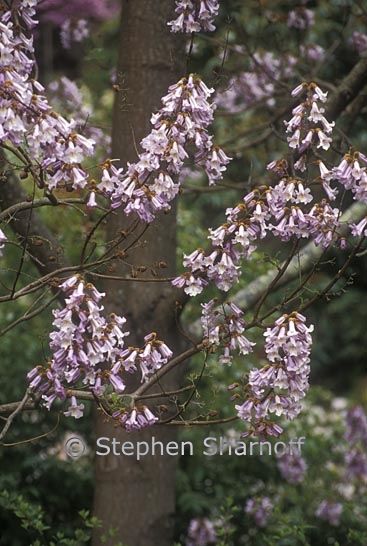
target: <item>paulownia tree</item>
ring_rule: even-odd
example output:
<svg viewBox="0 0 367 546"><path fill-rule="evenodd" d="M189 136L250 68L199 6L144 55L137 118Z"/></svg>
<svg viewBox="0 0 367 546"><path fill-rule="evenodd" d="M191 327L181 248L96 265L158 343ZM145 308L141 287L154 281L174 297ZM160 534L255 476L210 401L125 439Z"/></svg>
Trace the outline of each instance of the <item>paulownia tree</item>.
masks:
<svg viewBox="0 0 367 546"><path fill-rule="evenodd" d="M321 81L322 51L309 47L308 55L320 55L320 64L307 82L301 69L290 71L293 60L285 55L278 61L250 49L248 40L240 45L218 40L223 59L231 63L237 53L250 59L249 72L232 73L216 92L189 68L197 33L215 31L214 19L219 9L218 1L122 1L119 59L114 86L115 94L111 153L98 158L88 124L84 127L54 110L38 77L33 41L37 18L37 0L2 2L0 30L1 64L0 144L1 148L1 258L6 266L7 252L16 252L17 264L6 284L2 283L1 303L22 299L29 305L25 314L9 323L6 332L25 320L30 321L48 307L54 307L48 354L30 370L24 400L0 408L7 417L1 435L2 441L19 411L43 406L52 411L61 400L66 417L82 418L86 403L95 404L96 436L142 441L153 436L164 444L175 437L174 425L222 422L221 416L208 411L197 416L190 412L190 402L200 386L201 373L185 378L186 363L193 355L202 354L202 368L209 354L216 356L219 366L228 367L228 386L233 402L233 419L243 420L243 436L278 437L284 432L276 417L296 418L308 388L313 326L307 323L307 308L331 292L355 257L362 253L366 238L367 158L337 126L341 115L343 126L352 130L365 103L367 57L359 57L336 84ZM210 227L204 246L184 255L182 274L176 273L176 203L185 190L188 164L204 171L211 191L226 188L225 172L231 159L210 133L216 106L228 115L265 109L260 127L249 130L243 149L270 141L262 178L247 184L241 200L224 210L222 223ZM120 539L131 545L171 544L174 503L175 458L167 456L128 460L111 455L96 459L95 513L108 526L117 527ZM235 291L248 262L257 259L263 244L284 248L284 260L239 291ZM69 222L88 218L70 252L59 244L59 236L46 214L50 208L54 216L67 206ZM300 5L283 20L269 9L266 20L303 30L312 24L312 12ZM343 263L317 292L311 288L314 276L333 252L343 251ZM187 301L201 295L201 320L183 329L179 317ZM254 352L256 330L264 335L263 357L266 364L246 368L246 356ZM84 25L69 21L63 28L63 41L83 35ZM231 363L244 358L242 379L231 377ZM24 272L26 262L34 263L33 279ZM184 32L190 36L188 47L183 38ZM234 20L236 39L241 33Z"/></svg>

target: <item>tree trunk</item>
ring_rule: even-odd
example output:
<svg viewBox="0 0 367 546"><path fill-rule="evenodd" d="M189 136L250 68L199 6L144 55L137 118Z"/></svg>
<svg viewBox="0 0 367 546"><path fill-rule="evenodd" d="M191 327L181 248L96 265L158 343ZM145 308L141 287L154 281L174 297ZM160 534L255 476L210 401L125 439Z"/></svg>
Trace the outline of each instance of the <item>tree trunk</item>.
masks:
<svg viewBox="0 0 367 546"><path fill-rule="evenodd" d="M121 159L123 166L128 161L136 161L136 148L142 138L150 132L150 115L161 106L161 98L167 91L168 86L176 82L183 74L184 49L182 39L170 33L166 22L173 18L173 4L171 0L122 0L119 64L117 74L117 87L114 114L112 157ZM138 462L136 456L110 455L96 456L94 514L102 520L104 529L114 528L118 530L115 538L105 544L113 546L119 539L128 546L171 546L175 500L175 476L177 456L147 455ZM173 292L168 283L136 282L106 281L106 307L109 312L114 311L128 318L129 343L141 346L145 335L154 330L173 350L177 349L177 335ZM148 266L147 276L156 262L166 262L168 267L164 270L165 276L175 275L176 231L175 209L169 213L162 215L145 231L143 236L125 258L131 264ZM155 425L140 432L129 434L96 416L96 437L116 438L120 442L129 441L150 443L152 436L165 445L176 437L172 427ZM107 228L107 240L112 240L131 220L118 212L111 216ZM122 262L114 266L112 273L116 275L127 275L126 265ZM164 388L171 388L178 381L177 377L165 382ZM100 533L96 532L93 541L94 546L100 545ZM129 390L137 386L129 383Z"/></svg>

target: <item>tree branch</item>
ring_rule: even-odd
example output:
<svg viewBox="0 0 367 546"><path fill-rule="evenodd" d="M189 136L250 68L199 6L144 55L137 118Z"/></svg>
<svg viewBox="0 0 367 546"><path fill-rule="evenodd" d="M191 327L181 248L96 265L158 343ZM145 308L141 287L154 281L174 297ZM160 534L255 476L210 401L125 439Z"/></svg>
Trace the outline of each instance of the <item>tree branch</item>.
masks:
<svg viewBox="0 0 367 546"><path fill-rule="evenodd" d="M29 199L23 187L14 175L8 174L6 181L0 185L0 206L9 222L10 226L20 239L21 243L26 249L35 265L42 275L50 273L65 264L61 249L58 241L46 226L42 220L33 209L33 203ZM0 164L5 160L0 156ZM40 203L44 204L43 199Z"/></svg>
<svg viewBox="0 0 367 546"><path fill-rule="evenodd" d="M29 394L28 389L27 391L23 398L20 402L16 403L16 406L12 412L7 419L5 424L0 434L0 441L4 438L12 423L17 414L22 411L27 404L30 395Z"/></svg>
<svg viewBox="0 0 367 546"><path fill-rule="evenodd" d="M367 57L362 57L349 73L342 81L336 90L334 94L332 94L328 100L325 114L327 118L332 120L339 116L350 103L351 103L364 87L367 83Z"/></svg>

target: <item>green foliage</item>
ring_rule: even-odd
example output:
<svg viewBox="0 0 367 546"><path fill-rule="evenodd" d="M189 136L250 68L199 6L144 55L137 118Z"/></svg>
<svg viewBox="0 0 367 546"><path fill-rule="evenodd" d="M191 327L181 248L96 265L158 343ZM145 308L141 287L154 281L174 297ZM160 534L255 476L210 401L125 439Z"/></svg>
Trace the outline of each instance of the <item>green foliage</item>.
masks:
<svg viewBox="0 0 367 546"><path fill-rule="evenodd" d="M95 517L90 515L89 510L80 510L78 513L78 527L74 529L72 533L68 533L68 531L55 531L55 526L50 526L45 523L49 515L42 507L27 500L21 495L4 490L0 494L0 507L5 510L9 511L19 522L19 524L26 532L23 540L28 542L23 542L18 544L27 544L27 546L81 546L84 544L90 544L93 529L102 528L102 522ZM7 546L12 543L12 546L17 546L17 540L14 536L7 538L4 534L0 538L0 546ZM111 528L101 536L101 544L104 544L109 539L116 537L116 530ZM120 542L116 542L113 546L127 546ZM16 528L16 521L14 521L13 532Z"/></svg>

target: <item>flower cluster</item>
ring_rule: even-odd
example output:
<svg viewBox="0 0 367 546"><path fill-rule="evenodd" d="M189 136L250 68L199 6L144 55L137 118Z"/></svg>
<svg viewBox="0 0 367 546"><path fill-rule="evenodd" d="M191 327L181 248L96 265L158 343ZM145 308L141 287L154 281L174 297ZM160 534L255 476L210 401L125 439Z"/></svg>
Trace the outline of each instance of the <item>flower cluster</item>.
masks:
<svg viewBox="0 0 367 546"><path fill-rule="evenodd" d="M119 5L119 0L73 0L73 2L65 2L65 0L43 0L40 2L36 9L40 14L40 20L61 27L64 22L73 18L77 15L82 14L86 18L101 21L111 18L118 13ZM37 4L36 0L33 4Z"/></svg>
<svg viewBox="0 0 367 546"><path fill-rule="evenodd" d="M113 208L123 206L126 214L136 212L143 222L151 222L157 212L169 209L169 204L179 191L180 185L174 182L172 177L178 175L186 158L189 157L189 148L193 145L196 150L194 157L195 163L204 167L211 185L222 178L222 173L230 160L220 148L214 145L212 136L208 134L207 128L213 119L214 105L207 102L213 90L208 88L200 78L192 74L187 78L182 78L178 83L171 86L167 95L162 98L163 107L151 119L153 128L150 134L140 142L144 152L139 155L139 161L129 165L125 173L109 162L102 164L102 178L96 189L110 199Z"/></svg>
<svg viewBox="0 0 367 546"><path fill-rule="evenodd" d="M112 18L117 14L119 9L118 0L73 0L73 2L66 2L63 0L42 0L37 7L39 15L40 21L53 25L60 28L60 38L63 48L68 50L73 42L81 42L90 35L89 21L101 21Z"/></svg>
<svg viewBox="0 0 367 546"><path fill-rule="evenodd" d="M325 199L313 205L308 212L302 212L313 199L310 189L304 187L301 181L285 176L275 187L267 187L263 186L251 192L235 207L226 209L227 221L216 229L209 229L209 237L214 248L206 253L200 248L189 255L185 255L183 264L189 270L173 280L173 285L184 289L186 293L192 296L199 294L210 280L221 290L227 291L238 281L241 268L241 260L250 259L257 246L257 240L263 239L270 233L284 241L288 241L292 238L312 238L315 244L327 248L332 244L342 245L343 240L338 233L340 211L336 208L332 208ZM276 161L268 167L276 169Z"/></svg>
<svg viewBox="0 0 367 546"><path fill-rule="evenodd" d="M295 149L301 154L308 148L316 144L316 147L324 150L328 150L332 141L331 137L327 136L332 132L335 122L328 122L324 115L324 109L318 103L325 103L327 99L327 92L324 92L313 82L309 84L303 83L297 86L291 93L293 97L295 97L306 91L307 95L306 100L297 106L292 111L293 116L289 121L285 121L286 129L286 133L293 133L287 138L289 147Z"/></svg>
<svg viewBox="0 0 367 546"><path fill-rule="evenodd" d="M325 58L325 50L323 47L318 44L314 43L310 42L312 43L301 44L300 47L300 51L301 55L309 59L310 61L319 62Z"/></svg>
<svg viewBox="0 0 367 546"><path fill-rule="evenodd" d="M305 29L314 25L314 13L310 10L302 6L298 6L297 8L288 12L287 26L293 28L300 30L305 30Z"/></svg>
<svg viewBox="0 0 367 546"><path fill-rule="evenodd" d="M220 365L231 365L233 357L231 353L236 349L240 355L246 355L252 352L255 343L249 341L243 334L245 330L245 323L243 317L243 313L234 303L230 302L222 306L222 312L215 308L216 299L214 299L209 302L202 305L203 309L201 319L204 336L210 346L223 346L223 352L219 360Z"/></svg>
<svg viewBox="0 0 367 546"><path fill-rule="evenodd" d="M367 156L358 151L353 154L345 154L340 163L329 171L324 168L321 173L321 178L326 181L331 180L335 180L341 184L346 190L350 190L354 196L354 199L362 202L367 203Z"/></svg>
<svg viewBox="0 0 367 546"><path fill-rule="evenodd" d="M250 62L249 70L240 73L232 77L224 89L219 90L216 94L216 102L218 106L232 113L242 112L250 107L265 104L270 108L275 105L274 96L276 88L274 81L283 80L293 77L294 71L293 69L298 60L292 55L277 56L270 52L255 52Z"/></svg>
<svg viewBox="0 0 367 546"><path fill-rule="evenodd" d="M190 33L203 31L214 31L215 27L213 23L214 18L217 16L219 9L219 0L176 0L176 4L175 13L179 16L174 20L167 23L171 28L171 32L177 32Z"/></svg>
<svg viewBox="0 0 367 546"><path fill-rule="evenodd" d="M254 367L249 373L248 383L245 387L245 401L240 405L235 406L240 419L251 423L251 429L242 435L246 436L252 433L262 436L270 435L277 436L283 431L280 426L267 422L269 414L284 415L289 419L293 419L301 410L300 400L304 397L309 387L308 378L310 371L309 358L312 341L310 333L314 327L307 327L305 323L305 317L296 312L289 315L283 315L276 320L273 328L268 328L264 334L266 342L265 350L269 363L260 369Z"/></svg>
<svg viewBox="0 0 367 546"><path fill-rule="evenodd" d="M112 417L118 421L120 425L124 427L128 433L134 430L139 430L146 427L154 424L158 419L151 411L146 405L141 408L134 407L132 410L125 409L113 411Z"/></svg>
<svg viewBox="0 0 367 546"><path fill-rule="evenodd" d="M84 188L87 184L87 172L79 166L85 157L92 155L94 148L94 142L77 133L73 124L54 112L43 94L44 88L38 81L32 78L34 63L33 39L20 30L20 25L12 22L12 17L20 17L26 26L34 26L35 22L32 18L35 11L33 7L36 3L23 0L17 10L5 12L1 17L0 28L0 48L2 53L0 63L0 141L21 150L17 157L24 157L24 163L40 187L46 186L51 190L58 187Z"/></svg>
<svg viewBox="0 0 367 546"><path fill-rule="evenodd" d="M304 171L306 167L306 159L302 152L313 146L328 150L331 143L331 133L335 123L327 121L324 115L324 108L318 106L318 101L324 103L328 96L314 83L303 83L292 90L292 96L297 96L301 93L306 92L307 96L306 100L292 110L293 117L285 123L287 127L286 132L293 132L292 136L288 137L288 143L290 147L296 149L301 155L294 166L296 170ZM346 153L338 165L328 169L322 160L317 161L319 168L322 184L328 199L333 201L338 193L338 187L332 188L330 184L333 180L352 193L355 200L367 203L367 156L359 151L352 153ZM337 209L329 210L330 225L339 226L336 220L338 215ZM328 238L334 238L328 232ZM326 237L323 243L324 248L326 243Z"/></svg>
<svg viewBox="0 0 367 546"><path fill-rule="evenodd" d="M79 43L84 41L88 37L90 32L88 27L88 23L86 19L78 19L76 20L68 19L64 21L61 27L60 36L61 42L64 49L70 49L72 43Z"/></svg>
<svg viewBox="0 0 367 546"><path fill-rule="evenodd" d="M329 170L321 159L316 161L320 175L309 182L295 176L285 159L271 161L266 167L280 177L276 185L270 186L260 186L244 197L243 201L235 207L226 209L226 221L216 229L210 228L208 237L213 247L206 252L201 248L184 257L183 263L187 271L173 280L173 284L192 296L198 295L209 282L213 282L220 290L227 291L239 280L242 259L250 259L259 241L270 234L284 241L295 239L312 239L315 245L326 249L333 245L344 249L346 242L339 230L341 211L330 205L338 193L338 188L330 186L333 180L337 182L353 193L356 199L367 203L367 156L358 151L352 154L346 154L339 165ZM296 96L303 91L307 91L307 99L293 110L293 117L286 122L287 132L293 132L292 136L288 137L290 147L296 148L301 154L294 167L299 171L306 170L306 150L310 150L314 145L328 150L331 139L329 135L335 122L329 123L324 116L324 109L318 105L318 101L325 102L327 95L314 83L303 83L293 90L292 95ZM316 204L311 189L312 184L323 187L326 197ZM358 225L350 224L353 235L360 236L367 225L363 219Z"/></svg>
<svg viewBox="0 0 367 546"><path fill-rule="evenodd" d="M188 538L186 542L186 546L208 546L217 543L216 533L214 524L210 520L206 518L195 518L190 521L188 529Z"/></svg>
<svg viewBox="0 0 367 546"><path fill-rule="evenodd" d="M279 457L277 463L278 468L282 477L287 483L295 485L303 482L307 471L307 464L304 458L300 454L297 450L292 450L292 453L288 450L285 454Z"/></svg>
<svg viewBox="0 0 367 546"><path fill-rule="evenodd" d="M355 479L360 487L366 490L367 486L367 416L362 407L358 406L349 410L346 417L346 431L344 437L348 444L348 449L345 455L346 473L346 478L349 483L351 479Z"/></svg>
<svg viewBox="0 0 367 546"><path fill-rule="evenodd" d="M98 291L92 283L87 283L76 274L60 285L60 289L67 295L64 308L53 312L55 330L50 333L50 348L54 358L44 366L37 366L27 374L31 389L42 393L43 404L49 409L56 398L65 399L67 395L67 389L80 383L98 397L102 396L108 384L117 395L123 393L125 389L124 374L140 373L142 382L147 381L151 375L165 364L172 354L169 348L152 333L144 338L145 344L143 348L125 347L124 339L128 334L124 329L126 318L111 313L106 319L103 314L103 306L100 302L105 294ZM83 407L73 399L71 406L66 414L79 418L82 414ZM130 422L126 417L124 422L120 419L121 424L126 423L126 428L131 427L136 418L132 411ZM155 420L147 410L145 414L147 423L151 424Z"/></svg>
<svg viewBox="0 0 367 546"><path fill-rule="evenodd" d="M333 526L338 526L340 522L340 518L343 511L343 505L340 503L336 503L331 501L323 500L319 505L315 513L316 516L326 521Z"/></svg>
<svg viewBox="0 0 367 546"><path fill-rule="evenodd" d="M245 512L253 517L255 524L259 527L265 527L271 514L273 508L273 504L270 498L266 497L261 498L251 498L247 500L245 508Z"/></svg>
<svg viewBox="0 0 367 546"><path fill-rule="evenodd" d="M354 31L352 37L351 37L349 42L353 48L355 48L360 56L365 56L367 53L367 34L356 31Z"/></svg>
<svg viewBox="0 0 367 546"><path fill-rule="evenodd" d="M92 107L86 100L86 98L78 87L76 83L64 75L58 80L51 81L48 87L48 94L52 103L57 110L69 119L71 119L74 130L77 131L83 129L83 135L87 138L95 142L95 147L104 151L110 149L111 141L111 137L108 135L99 127L94 126L90 121L93 116L93 111Z"/></svg>

